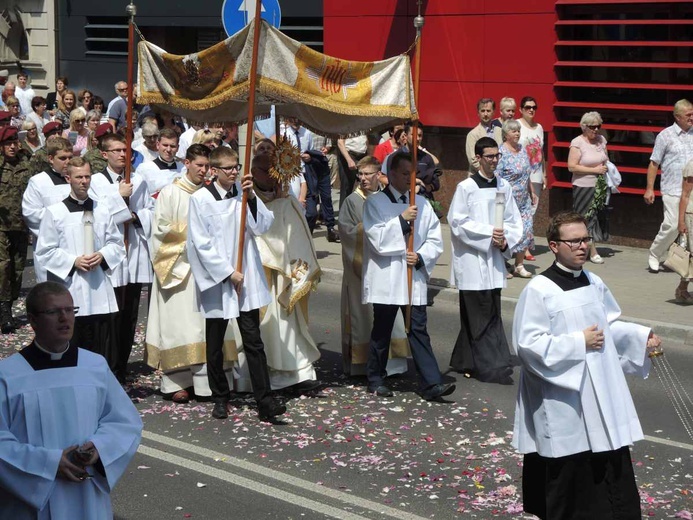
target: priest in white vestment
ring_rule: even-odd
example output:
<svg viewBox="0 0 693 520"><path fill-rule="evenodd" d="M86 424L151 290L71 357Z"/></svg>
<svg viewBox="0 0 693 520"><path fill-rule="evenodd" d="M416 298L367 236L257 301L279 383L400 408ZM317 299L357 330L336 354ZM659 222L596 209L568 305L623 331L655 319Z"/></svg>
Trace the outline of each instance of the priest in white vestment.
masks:
<svg viewBox="0 0 693 520"><path fill-rule="evenodd" d="M34 256L45 267L49 281L60 282L68 288L79 310L72 342L75 346L89 349L105 356L110 366L114 365L117 352L116 336L113 332L114 316L118 309L114 291L108 275L125 259L125 249L121 237L110 213L110 206L100 200L93 200L88 195L91 179L90 165L83 158L75 157L69 161L67 169L69 183L71 188L70 195L63 201L48 207L41 222Z"/></svg>
<svg viewBox="0 0 693 520"><path fill-rule="evenodd" d="M142 176L146 183L151 196L156 198L160 190L165 186L170 184L177 178L181 177L184 172L184 165L176 160L176 155L179 145L179 138L177 133L171 129L163 129L160 133L157 142L158 157L151 161L142 162L137 168L136 173Z"/></svg>
<svg viewBox="0 0 693 520"><path fill-rule="evenodd" d="M475 144L475 153L480 166L479 171L458 184L449 208L448 221L450 226L452 250L451 284L459 290L460 320L461 327L450 361L450 367L468 377L473 377L481 381L504 384L512 384L512 361L501 315L501 289L507 285L504 258L509 258L512 249L520 240L522 233L522 221L509 183L495 174L500 155L497 143L492 138L483 137Z"/></svg>
<svg viewBox="0 0 693 520"><path fill-rule="evenodd" d="M0 518L16 520L111 520L113 516L110 494L136 452L141 438L142 422L136 409L109 369L104 359L100 356L71 344L75 313L73 299L64 286L53 281L37 284L29 293L26 301L27 315L36 337L30 345L0 362Z"/></svg>
<svg viewBox="0 0 693 520"><path fill-rule="evenodd" d="M345 374L353 376L366 374L366 365L373 322L373 305L362 302L363 256L364 243L363 222L363 206L368 197L379 191L380 162L368 155L357 163L357 189L345 199L340 209L338 229L342 247L342 257L343 271L341 301L341 333L343 368ZM409 347L402 316L398 313L392 333L387 370L388 375L405 373L408 369L407 362Z"/></svg>
<svg viewBox="0 0 693 520"><path fill-rule="evenodd" d="M320 353L309 331L308 322L308 303L310 292L316 289L321 274L311 235L302 208L295 198L283 193L278 182L269 175L269 162L261 161L253 170L253 177L256 194L274 214L274 221L270 229L256 239L271 295L270 303L262 309L260 330L265 343L272 389L290 388L297 393L314 391L319 385L313 363L320 359ZM268 145L272 141L262 140L256 150L256 157L270 157L261 152L260 145Z"/></svg>
<svg viewBox="0 0 693 520"><path fill-rule="evenodd" d="M374 316L367 365L368 390L380 397L390 397L394 394L385 383L386 369L393 327L398 311L404 313L406 306L411 302L411 322L408 334L409 346L420 378L419 393L424 400L437 400L454 392L455 385L444 382L433 351L427 328L427 284L436 262L443 250L440 222L427 200L417 194L414 201L409 200L409 184L413 158L408 154L395 154L388 177L390 183L384 190L368 197L364 205L363 224L365 239L364 249L363 302L373 304ZM408 292L407 271L412 268L412 295ZM413 251L408 251L408 238L413 233Z"/></svg>
<svg viewBox="0 0 693 520"><path fill-rule="evenodd" d="M624 374L632 374L647 377L651 364L649 356L661 343L648 327L618 320L621 311L609 289L599 277L583 269L591 243L585 218L575 212L562 212L552 218L547 235L549 246L557 259L550 268L530 281L520 296L513 323L513 344L521 363L513 439L513 446L525 455L523 467L523 499L525 512L544 518L596 518L603 519L640 518L640 502L628 447L644 437Z"/></svg>
<svg viewBox="0 0 693 520"><path fill-rule="evenodd" d="M193 145L188 148L185 162L186 174L161 190L156 201L150 244L155 277L153 284L147 324L145 362L153 368L162 370L160 390L164 396L178 403L185 403L192 397L189 391L191 387L196 398L212 397L208 381L205 350L205 318L194 306L195 287L187 252L188 216L190 197L202 187L209 170L209 149L201 145ZM228 327L223 347L224 361L232 365L237 357L232 327Z"/></svg>

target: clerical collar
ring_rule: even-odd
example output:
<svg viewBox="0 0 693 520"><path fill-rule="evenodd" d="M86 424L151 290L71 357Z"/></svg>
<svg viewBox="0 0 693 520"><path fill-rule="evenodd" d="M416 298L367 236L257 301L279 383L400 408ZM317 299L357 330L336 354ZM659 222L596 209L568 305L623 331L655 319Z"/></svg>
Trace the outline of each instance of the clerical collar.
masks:
<svg viewBox="0 0 693 520"><path fill-rule="evenodd" d="M167 162L163 160L159 155L153 162L162 170L173 170L177 169L176 161L171 162Z"/></svg>
<svg viewBox="0 0 693 520"><path fill-rule="evenodd" d="M63 175L54 170L51 166L46 172L53 183L55 185L63 185L68 184L66 180Z"/></svg>
<svg viewBox="0 0 693 520"><path fill-rule="evenodd" d="M62 358L69 348L70 344L67 341L64 348L61 352L56 353L56 352L49 351L45 349L39 344L37 340L34 341L35 346L43 353L50 356L51 360L55 361L57 360L61 360Z"/></svg>
<svg viewBox="0 0 693 520"><path fill-rule="evenodd" d="M555 262L547 269L547 270L540 274L547 278L557 285L562 290L566 292L588 286L590 285L590 281L584 270L577 271L577 276L575 276L576 271L567 268Z"/></svg>
<svg viewBox="0 0 693 520"><path fill-rule="evenodd" d="M78 363L78 358L79 348L72 346L68 343L66 349L61 353L56 354L45 350L38 345L35 340L31 344L18 352L35 371L60 368L76 367Z"/></svg>
<svg viewBox="0 0 693 520"><path fill-rule="evenodd" d="M572 273L573 277L576 278L580 276L582 274L583 270L581 269L577 270L573 270L563 265L557 261L556 260L555 264L558 268L566 272L571 273Z"/></svg>
<svg viewBox="0 0 693 520"><path fill-rule="evenodd" d="M63 202L67 208L70 213L74 212L93 211L94 205L93 200L88 197L84 200L77 200L70 194Z"/></svg>
<svg viewBox="0 0 693 520"><path fill-rule="evenodd" d="M479 172L476 172L470 177L477 185L480 189L493 188L497 188L498 184L498 180L496 176L493 176L490 180L484 176Z"/></svg>

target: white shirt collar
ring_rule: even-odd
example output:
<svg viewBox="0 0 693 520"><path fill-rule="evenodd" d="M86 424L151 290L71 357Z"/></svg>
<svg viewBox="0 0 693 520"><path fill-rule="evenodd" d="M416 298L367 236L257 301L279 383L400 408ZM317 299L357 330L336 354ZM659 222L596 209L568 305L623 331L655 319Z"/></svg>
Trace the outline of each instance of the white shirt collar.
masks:
<svg viewBox="0 0 693 520"><path fill-rule="evenodd" d="M55 353L47 350L42 347L35 338L34 343L39 350L44 353L50 356L52 361L56 361L62 359L63 355L66 353L69 348L69 342L67 342L65 347L62 352Z"/></svg>
<svg viewBox="0 0 693 520"><path fill-rule="evenodd" d="M556 260L556 266L563 271L566 272L572 273L574 278L576 278L580 276L582 272L582 269L578 270L574 270L564 266Z"/></svg>

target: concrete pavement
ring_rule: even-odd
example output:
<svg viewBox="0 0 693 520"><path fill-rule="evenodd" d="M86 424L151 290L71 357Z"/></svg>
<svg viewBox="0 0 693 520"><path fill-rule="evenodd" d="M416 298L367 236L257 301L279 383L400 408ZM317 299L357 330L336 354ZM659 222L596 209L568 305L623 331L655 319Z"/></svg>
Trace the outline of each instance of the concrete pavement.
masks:
<svg viewBox="0 0 693 520"><path fill-rule="evenodd" d="M647 260L648 253L646 249L598 244L598 251L605 260L604 264L587 263L586 268L601 277L613 293L622 309L623 319L652 327L663 338L693 346L693 305L683 305L675 303L674 292L679 280L679 276L672 272L648 273ZM444 301L457 304L457 291L449 288L451 251L449 226L442 223L442 232L445 244L445 249L434 270L430 283L435 301ZM327 242L325 226L314 232L314 242L321 267L325 277L341 279L342 265L340 244ZM520 294L528 280L515 277L508 281L507 288L502 291L504 319L511 318ZM534 274L539 274L553 263L553 255L548 248L546 239L537 237L534 254L537 260L533 262L525 262L525 267Z"/></svg>

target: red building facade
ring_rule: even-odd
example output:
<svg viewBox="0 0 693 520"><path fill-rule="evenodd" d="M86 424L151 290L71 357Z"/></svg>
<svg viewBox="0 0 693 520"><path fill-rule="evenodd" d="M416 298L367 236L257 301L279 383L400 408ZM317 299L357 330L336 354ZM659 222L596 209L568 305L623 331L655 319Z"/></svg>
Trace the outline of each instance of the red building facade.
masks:
<svg viewBox="0 0 693 520"><path fill-rule="evenodd" d="M538 105L537 119L547 132L547 152L550 193L542 204L547 213L570 206L570 175L566 165L569 141L580 133L579 120L584 111L596 110L601 113L612 161L617 164L623 176L622 194L614 198L613 233L626 241L644 243L653 237L661 219L661 206L647 207L642 203L648 160L655 134L673 122L672 108L677 99L693 97L693 1L594 0L422 0L424 20L419 106L421 120L430 130L426 135L427 146L440 156L447 173L467 170L463 149L466 132L478 123L475 104L482 96L498 100L508 95L518 101L527 94L536 98ZM406 52L415 39L413 20L417 13L417 0L384 0L352 2L324 0L324 49L328 54L352 60L376 60Z"/></svg>

